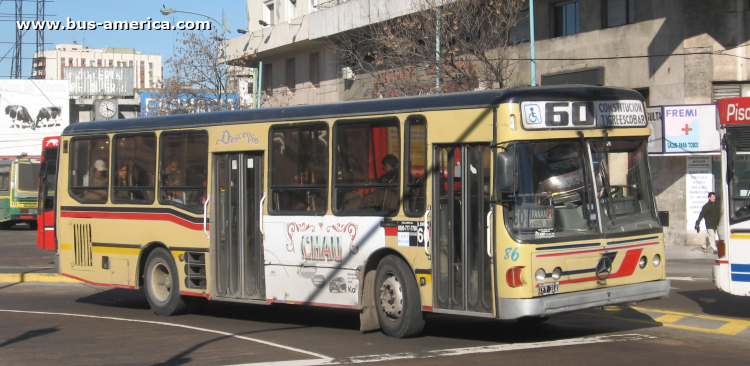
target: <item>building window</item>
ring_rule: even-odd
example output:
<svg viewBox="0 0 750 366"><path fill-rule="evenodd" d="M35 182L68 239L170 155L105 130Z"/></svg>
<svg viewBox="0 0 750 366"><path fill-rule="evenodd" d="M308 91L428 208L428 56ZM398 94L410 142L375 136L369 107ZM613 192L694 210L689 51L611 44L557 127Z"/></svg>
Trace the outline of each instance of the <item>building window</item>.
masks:
<svg viewBox="0 0 750 366"><path fill-rule="evenodd" d="M577 34L580 33L579 12L579 1L570 3L555 5L555 37Z"/></svg>
<svg viewBox="0 0 750 366"><path fill-rule="evenodd" d="M272 64L267 64L269 65L264 65L263 69L262 78L262 84L263 88L262 88L266 93L267 95L271 95L273 90L272 87L272 81L273 69Z"/></svg>
<svg viewBox="0 0 750 366"><path fill-rule="evenodd" d="M509 42L512 44L522 44L530 42L530 12L528 8L525 9L518 12L517 17L517 21L516 25L511 28L509 36L510 37Z"/></svg>
<svg viewBox="0 0 750 366"><path fill-rule="evenodd" d="M318 9L318 7L322 0L309 0L308 13L312 13L317 11Z"/></svg>
<svg viewBox="0 0 750 366"><path fill-rule="evenodd" d="M319 53L311 53L309 60L309 65L310 81L313 86L318 86L320 82L320 70L319 57Z"/></svg>
<svg viewBox="0 0 750 366"><path fill-rule="evenodd" d="M607 27L614 27L627 24L631 24L635 22L635 0L606 0Z"/></svg>
<svg viewBox="0 0 750 366"><path fill-rule="evenodd" d="M131 59L129 62L129 67L133 67L133 62Z"/></svg>
<svg viewBox="0 0 750 366"><path fill-rule="evenodd" d="M68 61L68 66L73 67L74 65L74 63L73 58L69 58Z"/></svg>
<svg viewBox="0 0 750 366"><path fill-rule="evenodd" d="M110 59L109 62L109 67L114 67L114 60Z"/></svg>
<svg viewBox="0 0 750 366"><path fill-rule="evenodd" d="M64 78L64 72L65 62L65 58L61 58L60 61L60 71L61 79Z"/></svg>
<svg viewBox="0 0 750 366"><path fill-rule="evenodd" d="M101 59L97 59L97 67L102 67L102 61Z"/></svg>
<svg viewBox="0 0 750 366"><path fill-rule="evenodd" d="M81 60L81 65L82 67L86 67L86 60L87 59L83 58Z"/></svg>
<svg viewBox="0 0 750 366"><path fill-rule="evenodd" d="M296 84L296 63L294 58L286 59L286 70L285 79L286 85L290 91L294 91Z"/></svg>
<svg viewBox="0 0 750 366"><path fill-rule="evenodd" d="M288 0L286 8L287 8L287 20L290 21L296 17L296 6L297 0Z"/></svg>
<svg viewBox="0 0 750 366"><path fill-rule="evenodd" d="M273 0L269 0L271 1L267 1L263 4L265 5L263 11L263 20L268 24L266 25L271 25L275 24L275 8Z"/></svg>

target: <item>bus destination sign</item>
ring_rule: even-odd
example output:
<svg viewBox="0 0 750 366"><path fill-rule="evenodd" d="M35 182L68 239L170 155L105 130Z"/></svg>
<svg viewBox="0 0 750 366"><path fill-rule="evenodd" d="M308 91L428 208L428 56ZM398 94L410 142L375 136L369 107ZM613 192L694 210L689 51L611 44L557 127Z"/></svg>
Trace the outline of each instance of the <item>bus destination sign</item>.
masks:
<svg viewBox="0 0 750 366"><path fill-rule="evenodd" d="M525 130L544 129L570 129L604 127L647 127L647 122L644 104L637 100L615 100L613 101L593 101L559 102L544 101L522 102L523 120L523 126Z"/></svg>

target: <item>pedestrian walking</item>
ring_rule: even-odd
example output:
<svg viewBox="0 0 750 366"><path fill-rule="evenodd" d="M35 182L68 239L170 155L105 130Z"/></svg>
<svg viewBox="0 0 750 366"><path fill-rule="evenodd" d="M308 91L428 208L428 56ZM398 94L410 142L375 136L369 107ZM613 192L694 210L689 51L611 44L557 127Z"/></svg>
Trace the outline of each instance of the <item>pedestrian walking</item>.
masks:
<svg viewBox="0 0 750 366"><path fill-rule="evenodd" d="M717 198L715 192L709 192L708 197L708 202L703 206L699 216L695 223L695 228L697 232L700 232L699 224L701 219L704 219L707 230L708 240L708 244L703 248L704 252L709 252L711 249L715 255L717 252L717 248L715 240L716 231L718 226L721 215L721 209L720 204L716 202Z"/></svg>

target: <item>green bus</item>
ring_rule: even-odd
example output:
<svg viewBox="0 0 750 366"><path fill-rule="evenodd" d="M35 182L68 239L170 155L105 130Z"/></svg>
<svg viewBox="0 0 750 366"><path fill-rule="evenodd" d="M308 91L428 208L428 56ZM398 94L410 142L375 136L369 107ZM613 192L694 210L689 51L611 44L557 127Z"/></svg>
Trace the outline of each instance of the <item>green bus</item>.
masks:
<svg viewBox="0 0 750 366"><path fill-rule="evenodd" d="M38 182L38 177L40 166L40 159L36 157L20 156L22 157L0 157L0 229L7 229L17 223L28 223L31 229L37 230L37 212L38 204L37 200Z"/></svg>

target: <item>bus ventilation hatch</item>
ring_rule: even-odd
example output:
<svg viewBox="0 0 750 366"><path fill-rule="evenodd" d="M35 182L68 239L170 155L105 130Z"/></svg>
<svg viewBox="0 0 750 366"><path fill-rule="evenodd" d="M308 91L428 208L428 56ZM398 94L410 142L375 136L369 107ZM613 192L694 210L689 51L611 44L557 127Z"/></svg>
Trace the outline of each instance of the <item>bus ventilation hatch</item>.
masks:
<svg viewBox="0 0 750 366"><path fill-rule="evenodd" d="M184 258L186 263L184 269L186 274L185 283L186 288L193 289L206 289L205 253L197 252L184 252Z"/></svg>
<svg viewBox="0 0 750 366"><path fill-rule="evenodd" d="M91 228L91 224L73 224L74 236L74 248L75 266L92 267L92 251Z"/></svg>

